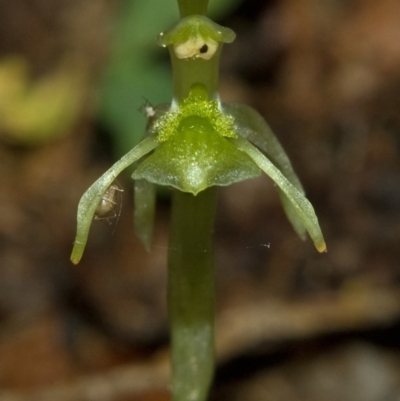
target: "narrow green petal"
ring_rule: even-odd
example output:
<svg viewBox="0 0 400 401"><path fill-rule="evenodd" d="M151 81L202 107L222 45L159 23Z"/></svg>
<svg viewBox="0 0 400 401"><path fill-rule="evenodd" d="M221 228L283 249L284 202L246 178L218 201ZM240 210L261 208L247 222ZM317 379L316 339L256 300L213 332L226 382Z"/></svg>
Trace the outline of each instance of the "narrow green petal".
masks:
<svg viewBox="0 0 400 401"><path fill-rule="evenodd" d="M156 192L155 185L146 180L135 180L134 189L134 225L136 234L144 245L148 252L150 249L152 237L156 199Z"/></svg>
<svg viewBox="0 0 400 401"><path fill-rule="evenodd" d="M140 143L118 161L106 172L85 192L80 201L78 206L77 225L77 232L74 245L71 256L71 261L75 264L79 263L83 253L87 240L90 227L98 204L106 191L116 178L124 169L154 149L158 144L157 140L153 137L148 137Z"/></svg>
<svg viewBox="0 0 400 401"><path fill-rule="evenodd" d="M249 106L237 103L223 103L223 112L233 117L235 122L237 134L249 141L266 153L269 158L281 171L290 182L297 188L303 192L303 189L299 179L294 171L289 158L279 141L263 117L255 110Z"/></svg>
<svg viewBox="0 0 400 401"><path fill-rule="evenodd" d="M237 146L238 149L246 153L255 163L263 171L273 180L286 196L292 205L294 210L303 224L306 228L316 247L319 252L322 252L326 251L326 245L314 210L311 204L300 191L289 182L277 167L270 161L255 147L245 139L240 138L238 139L228 139Z"/></svg>
<svg viewBox="0 0 400 401"><path fill-rule="evenodd" d="M247 105L236 103L223 103L223 112L233 117L236 125L236 133L243 138L246 139L259 148L265 154L290 182L294 186L304 195L304 190L298 177L294 171L289 158L279 141L263 117L255 110ZM306 228L299 218L297 213L293 208L292 203L287 199L285 194L279 189L280 198L287 217L298 235L304 240L306 237Z"/></svg>
<svg viewBox="0 0 400 401"><path fill-rule="evenodd" d="M299 237L304 241L307 239L307 230L302 221L299 217L297 212L291 202L287 197L285 193L278 187L279 195L281 202L283 208L287 218L291 224L293 228ZM300 190L299 192L304 195Z"/></svg>

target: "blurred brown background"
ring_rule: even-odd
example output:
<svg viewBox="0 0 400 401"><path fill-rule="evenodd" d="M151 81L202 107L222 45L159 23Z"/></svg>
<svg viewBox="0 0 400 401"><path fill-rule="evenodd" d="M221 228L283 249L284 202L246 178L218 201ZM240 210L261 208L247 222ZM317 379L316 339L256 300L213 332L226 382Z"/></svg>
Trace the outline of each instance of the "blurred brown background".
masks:
<svg viewBox="0 0 400 401"><path fill-rule="evenodd" d="M266 176L221 190L216 233L218 293L217 340L218 368L211 400L225 401L385 401L400 400L400 285L400 2L396 0L257 0L229 2L216 0L215 19L237 31L237 41L225 48L221 76L221 98L249 103L263 114L287 150L317 212L328 246L328 254L319 255L310 243L298 239L285 218L276 192ZM145 98L154 103L171 100L167 55L154 44L154 36L171 25L178 15L175 2L167 11L165 1L69 0L0 0L0 401L168 401L168 322L166 314L166 264L169 202L167 191L160 193L154 243L149 255L132 232L132 184L127 173L118 180L123 189L120 218L94 222L84 258L76 268L68 262L75 232L77 202L85 189L140 137L145 121L139 109Z"/></svg>

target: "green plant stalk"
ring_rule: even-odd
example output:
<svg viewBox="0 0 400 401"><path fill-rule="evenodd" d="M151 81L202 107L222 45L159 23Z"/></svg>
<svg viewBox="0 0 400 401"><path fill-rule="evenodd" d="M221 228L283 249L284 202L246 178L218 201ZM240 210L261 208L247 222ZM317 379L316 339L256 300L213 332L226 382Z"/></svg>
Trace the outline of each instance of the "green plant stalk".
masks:
<svg viewBox="0 0 400 401"><path fill-rule="evenodd" d="M170 324L172 370L172 401L203 401L207 399L213 377L215 361L214 349L215 287L213 233L217 200L217 188L211 187L195 195L175 190L173 191L169 242L168 265L168 305ZM170 48L170 53L172 64L174 101L178 102L186 98L193 84L204 84L210 100L218 100L218 82L220 49L213 59L207 62L203 60L179 60ZM181 18L194 14L206 15L208 0L178 0Z"/></svg>
<svg viewBox="0 0 400 401"><path fill-rule="evenodd" d="M173 76L173 96L175 101L179 101L187 97L193 83L204 84L208 92L209 100L218 100L219 63L220 63L221 48L219 48L211 61L206 62L200 59L187 59L183 62L177 58L174 51L170 51ZM194 14L205 15L207 12L208 0L178 0L181 18Z"/></svg>
<svg viewBox="0 0 400 401"><path fill-rule="evenodd" d="M178 2L180 13L181 18L188 16L193 14L206 15L207 12L208 0L178 0Z"/></svg>
<svg viewBox="0 0 400 401"><path fill-rule="evenodd" d="M206 85L209 100L218 100L218 93L219 71L218 67L220 62L221 47L214 56L213 59L206 62L200 59L186 60L184 63L175 56L174 52L170 51L173 75L173 95L175 100L179 101L187 97L191 88L194 83Z"/></svg>
<svg viewBox="0 0 400 401"><path fill-rule="evenodd" d="M201 401L206 400L214 371L214 311L215 291L213 245L213 229L216 209L217 191L215 187L211 187L196 196L176 190L173 192L168 261L168 293L172 354L172 401Z"/></svg>

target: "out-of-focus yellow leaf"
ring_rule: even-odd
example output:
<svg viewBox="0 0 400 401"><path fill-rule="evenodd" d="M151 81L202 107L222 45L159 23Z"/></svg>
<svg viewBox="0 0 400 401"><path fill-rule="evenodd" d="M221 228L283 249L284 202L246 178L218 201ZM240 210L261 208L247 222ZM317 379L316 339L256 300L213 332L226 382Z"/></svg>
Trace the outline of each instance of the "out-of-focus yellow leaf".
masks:
<svg viewBox="0 0 400 401"><path fill-rule="evenodd" d="M82 74L74 67L63 66L58 70L35 81L31 80L28 73L29 67L25 59L18 57L10 57L0 61L0 137L11 142L27 145L33 145L43 143L66 134L74 123L81 107L84 89Z"/></svg>

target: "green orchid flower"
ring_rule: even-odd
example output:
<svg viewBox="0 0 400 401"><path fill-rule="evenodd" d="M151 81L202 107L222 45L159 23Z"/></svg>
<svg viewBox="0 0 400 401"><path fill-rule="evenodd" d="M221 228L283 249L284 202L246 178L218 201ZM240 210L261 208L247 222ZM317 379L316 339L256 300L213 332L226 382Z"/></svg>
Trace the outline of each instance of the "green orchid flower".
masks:
<svg viewBox="0 0 400 401"><path fill-rule="evenodd" d="M171 104L147 107L148 123L143 140L102 175L83 195L78 205L78 227L71 259L75 264L80 261L86 244L91 224L100 204L107 208L113 205L111 197L114 179L125 169L134 164L135 200L134 224L136 232L146 247L150 247L155 207L156 185L172 187L172 205L168 255L168 303L171 337L172 388L172 401L205 401L212 381L214 366L214 307L215 290L212 234L217 201L216 188L256 177L262 173L267 174L277 186L284 210L297 233L303 239L309 234L319 252L327 250L314 208L306 198L301 184L292 167L288 157L277 139L262 117L250 107L235 103L221 103L218 92L219 62L223 44L232 42L236 36L233 31L216 24L203 15L207 9L208 0L177 0L182 18L174 28L158 36L158 44L169 49L173 70L173 98Z"/></svg>
<svg viewBox="0 0 400 401"><path fill-rule="evenodd" d="M150 243L152 222L154 214L155 196L154 184L171 186L181 191L196 195L210 186L225 186L258 176L263 171L277 184L284 209L291 224L302 239L309 233L319 253L326 250L325 242L313 207L304 195L304 191L287 155L264 119L254 110L248 106L235 103L220 103L217 88L219 59L223 43L231 43L236 36L230 29L219 26L204 16L195 15L184 18L170 31L159 36L158 41L161 46L168 47L172 61L174 77L174 98L169 108L162 105L154 108L144 139L100 177L83 195L78 206L78 228L71 259L74 264L80 262L86 243L90 227L98 205L106 191L121 172L138 161L132 177L136 181L135 208L135 225L137 233L148 248Z"/></svg>

